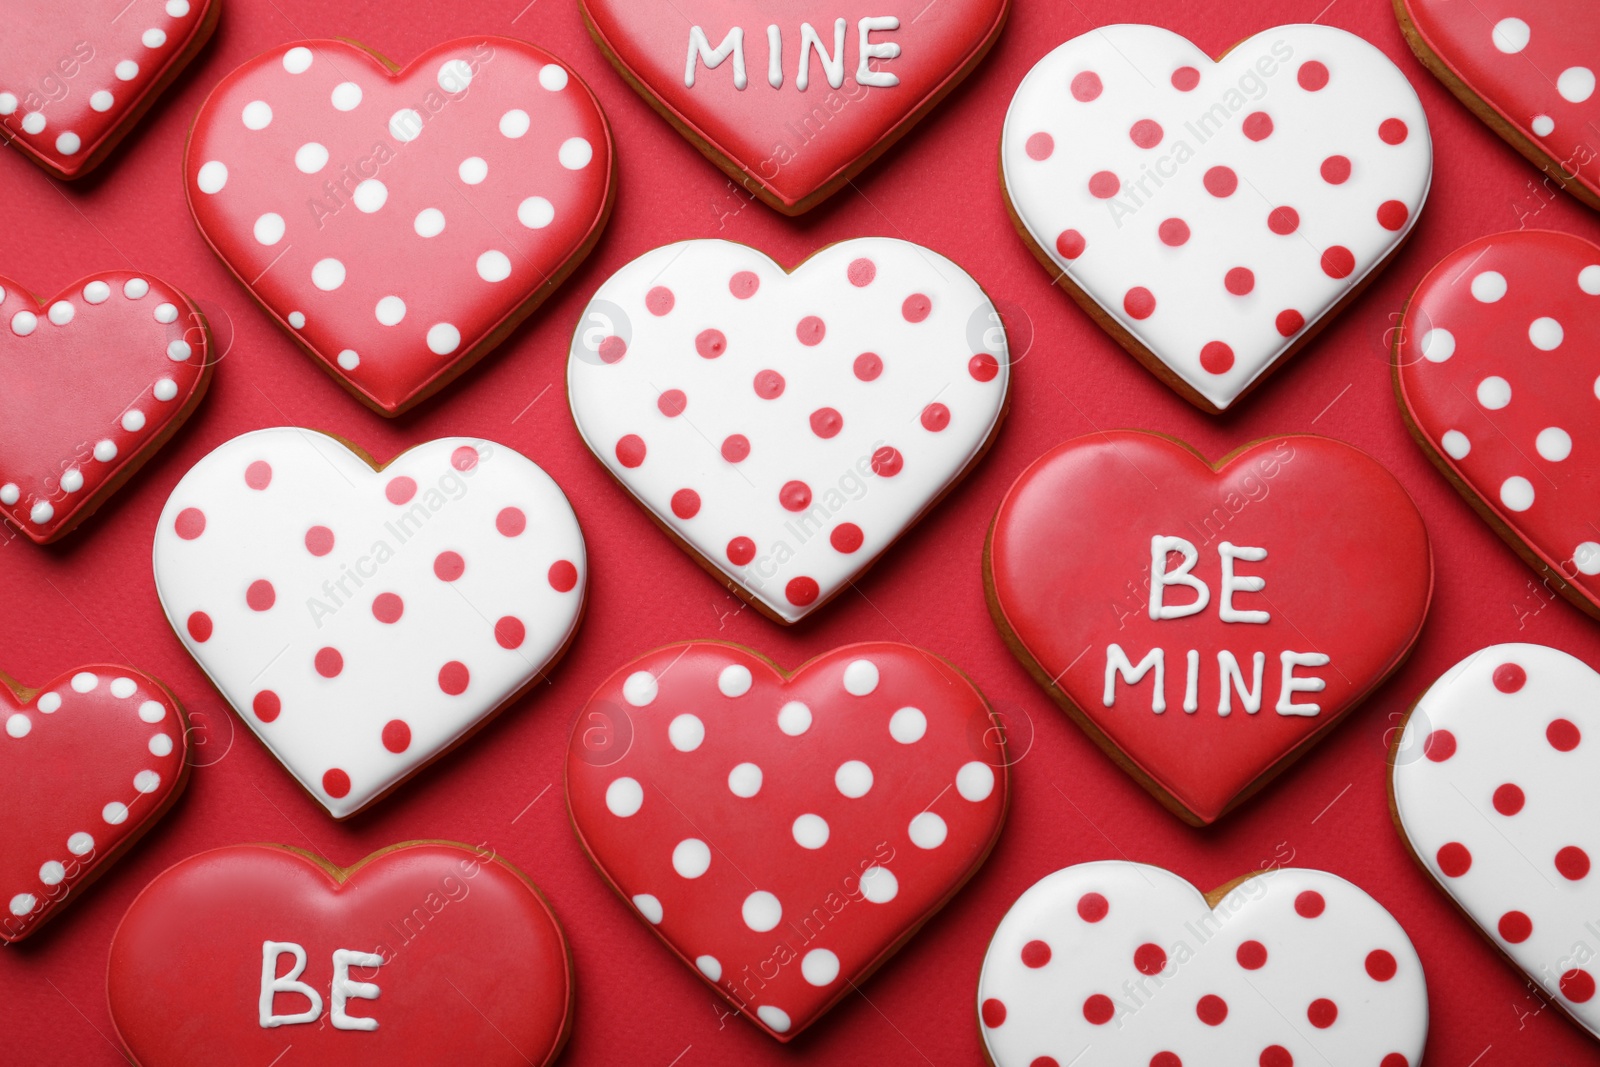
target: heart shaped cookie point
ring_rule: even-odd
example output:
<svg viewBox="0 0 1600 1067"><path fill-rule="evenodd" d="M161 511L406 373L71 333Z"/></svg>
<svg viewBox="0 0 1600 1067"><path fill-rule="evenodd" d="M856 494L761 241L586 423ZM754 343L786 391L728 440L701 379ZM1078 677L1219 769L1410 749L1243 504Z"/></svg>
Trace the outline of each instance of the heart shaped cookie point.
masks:
<svg viewBox="0 0 1600 1067"><path fill-rule="evenodd" d="M1378 49L1345 31L1316 25L1282 26L1256 33L1215 62L1187 40L1158 26L1104 26L1062 45L1039 62L1019 86L1007 114L1001 145L1002 176L1014 220L1037 256L1101 325L1164 382L1205 411L1226 410L1313 335L1389 258L1409 233L1426 197L1431 175L1431 139L1421 103L1403 75Z"/></svg>
<svg viewBox="0 0 1600 1067"><path fill-rule="evenodd" d="M155 535L154 564L157 591L175 632L238 714L314 798L338 819L356 813L461 741L540 678L564 652L582 615L587 573L583 537L566 496L541 468L507 446L463 438L440 439L412 448L379 470L335 438L296 427L243 434L208 454L173 489Z"/></svg>
<svg viewBox="0 0 1600 1067"><path fill-rule="evenodd" d="M567 384L574 418L587 446L663 527L727 585L779 622L792 624L823 605L873 562L981 458L1004 415L1009 389L1009 356L998 313L977 283L954 263L919 245L872 237L828 246L790 273L753 248L716 240L688 241L650 251L610 277L590 302L572 342Z"/></svg>
<svg viewBox="0 0 1600 1067"><path fill-rule="evenodd" d="M714 642L697 642L654 651L619 670L596 692L576 724L567 761L567 793L574 826L601 874L671 950L753 1023L781 1042L795 1037L880 965L964 884L982 863L999 835L1007 805L1009 777L1004 745L984 698L958 670L929 652L890 643L853 644L819 656L787 675L748 649Z"/></svg>
<svg viewBox="0 0 1600 1067"><path fill-rule="evenodd" d="M91 515L171 437L197 407L208 388L215 357L205 316L191 299L167 283L137 272L118 270L87 276L48 300L39 300L17 282L0 276L0 514L34 543L50 543L64 536Z"/></svg>
<svg viewBox="0 0 1600 1067"><path fill-rule="evenodd" d="M5 812L4 834L0 834L0 942L21 941L63 910L163 817L182 792L188 780L188 718L174 697L157 681L128 667L88 664L35 689L25 689L0 672L0 809Z"/></svg>
<svg viewBox="0 0 1600 1067"><path fill-rule="evenodd" d="M1304 752L1406 660L1432 600L1432 559L1423 519L1402 486L1376 461L1350 445L1304 434L1264 440L1239 449L1214 466L1173 439L1135 431L1111 431L1063 443L1023 472L1000 505L986 551L985 578L992 615L1017 657L1100 747L1177 815L1197 825L1214 822Z"/></svg>
<svg viewBox="0 0 1600 1067"><path fill-rule="evenodd" d="M574 72L544 50L509 38L482 37L439 44L398 72L357 44L315 40L285 45L248 62L222 80L197 115L185 158L185 189L196 223L213 249L270 314L334 378L380 414L398 415L447 384L500 342L587 256L608 219L613 190L613 157L610 130L595 98Z"/></svg>

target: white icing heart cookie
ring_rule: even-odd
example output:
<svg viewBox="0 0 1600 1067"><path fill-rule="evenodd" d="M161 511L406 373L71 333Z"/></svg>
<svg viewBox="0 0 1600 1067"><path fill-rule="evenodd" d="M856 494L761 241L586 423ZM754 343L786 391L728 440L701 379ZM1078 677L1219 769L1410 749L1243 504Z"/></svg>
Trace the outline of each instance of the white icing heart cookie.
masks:
<svg viewBox="0 0 1600 1067"><path fill-rule="evenodd" d="M286 427L249 432L218 447L185 475L168 499L155 536L154 566L157 591L175 632L241 717L312 796L338 819L354 814L459 741L538 678L563 652L579 622L586 584L584 542L575 516L562 491L540 467L505 445L460 438L437 439L407 451L380 470L336 439L315 431Z"/></svg>
<svg viewBox="0 0 1600 1067"><path fill-rule="evenodd" d="M1530 644L1500 644L1480 650L1446 672L1416 703L1391 754L1391 791L1396 822L1418 862L1507 957L1592 1035L1600 1036L1600 998L1596 997L1597 966L1591 949L1600 920L1600 873L1592 873L1592 859L1600 856L1600 832L1593 815L1600 810L1600 675L1580 660L1552 648Z"/></svg>
<svg viewBox="0 0 1600 1067"><path fill-rule="evenodd" d="M593 298L573 340L568 371L570 401L578 428L591 450L666 529L739 593L779 622L793 623L824 603L877 558L981 457L1004 414L1008 390L1008 353L998 314L979 285L956 264L928 249L898 240L871 237L825 247L791 274L753 248L716 240L687 241L650 251L612 276Z"/></svg>
<svg viewBox="0 0 1600 1067"><path fill-rule="evenodd" d="M1404 76L1377 48L1345 31L1316 25L1284 25L1255 34L1216 62L1176 33L1154 26L1113 24L1080 36L1047 54L1024 79L1010 104L1002 140L1002 177L1016 223L1035 252L1112 336L1187 400L1208 411L1224 411L1311 336L1400 245L1416 220L1429 188L1432 154L1428 125L1419 100Z"/></svg>
<svg viewBox="0 0 1600 1067"><path fill-rule="evenodd" d="M1049 875L1027 890L1008 911L989 946L979 983L980 1030L994 1067L1310 1067L1418 1067L1428 1030L1427 992L1421 964L1406 933L1383 907L1360 888L1330 873L1300 868L1273 868L1206 896L1165 869L1121 860L1079 864Z"/></svg>

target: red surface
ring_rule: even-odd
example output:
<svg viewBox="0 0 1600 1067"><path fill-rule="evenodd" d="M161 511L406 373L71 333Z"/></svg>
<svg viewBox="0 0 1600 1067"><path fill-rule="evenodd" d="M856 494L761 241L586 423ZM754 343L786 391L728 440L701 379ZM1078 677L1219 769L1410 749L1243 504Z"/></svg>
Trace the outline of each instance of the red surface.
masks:
<svg viewBox="0 0 1600 1067"><path fill-rule="evenodd" d="M1526 223L1600 239L1600 220L1567 195L1541 187L1541 175L1470 114L1409 55L1387 4L1375 0L1251 3L1207 8L1174 0L1021 2L986 66L849 190L800 220L786 220L742 195L614 75L565 0L463 5L235 1L207 50L97 178L61 189L20 156L0 153L0 181L10 196L0 262L45 292L124 259L184 287L209 310L226 355L197 418L91 525L53 549L14 540L0 548L0 646L12 671L40 679L94 658L136 663L172 684L197 720L197 766L187 794L156 833L64 917L0 959L8 1058L73 1066L117 1064L103 990L107 949L116 922L141 887L169 864L208 848L260 839L301 845L346 865L393 842L425 836L489 843L542 886L571 935L580 988L570 1064L915 1064L980 1064L974 999L984 946L1007 906L1040 876L1076 861L1123 857L1160 864L1206 888L1273 861L1329 869L1366 888L1406 926L1428 970L1433 1018L1430 1062L1484 1066L1592 1062L1597 1047L1538 999L1412 863L1390 821L1385 793L1386 745L1404 710L1447 666L1490 642L1532 639L1600 664L1600 628L1548 591L1461 499L1408 437L1390 389L1390 332L1411 289L1437 261L1470 239ZM852 640L900 639L946 656L970 674L1010 725L1015 763L1010 822L989 862L932 924L823 1022L784 1049L738 1018L654 940L587 862L559 801L567 740L582 703L621 665L649 648L701 636L738 640L790 665ZM1185 827L1096 749L1017 665L986 615L978 562L986 528L1010 482L1048 448L1097 427L1163 429L1215 457L1258 437L1294 431L1324 433L1359 445L1395 473L1428 520L1438 578L1434 608L1409 664L1287 775L1207 832ZM681 237L730 236L794 263L823 243L868 233L907 237L950 255L985 285L1006 315L1018 356L1010 417L985 461L859 584L806 625L783 631L719 589L604 473L581 443L563 403L565 354L585 299L612 271L649 249ZM1428 108L1439 155L1433 191L1409 244L1361 298L1232 417L1195 412L1131 360L1058 290L1015 235L997 188L997 136L1012 91L1030 65L1065 38L1120 19L1159 21L1217 53L1265 25L1318 17L1373 39L1411 78ZM562 483L584 524L593 563L588 618L555 676L462 749L361 818L335 826L235 721L166 626L150 578L150 536L169 491L190 464L238 432L288 422L339 432L386 459L414 443L455 432L485 435L526 452ZM188 121L211 86L242 61L286 40L341 33L403 61L467 32L526 35L572 64L595 89L616 129L621 182L616 216L595 254L537 315L447 395L394 423L373 415L320 374L216 262L186 216L179 166Z"/></svg>

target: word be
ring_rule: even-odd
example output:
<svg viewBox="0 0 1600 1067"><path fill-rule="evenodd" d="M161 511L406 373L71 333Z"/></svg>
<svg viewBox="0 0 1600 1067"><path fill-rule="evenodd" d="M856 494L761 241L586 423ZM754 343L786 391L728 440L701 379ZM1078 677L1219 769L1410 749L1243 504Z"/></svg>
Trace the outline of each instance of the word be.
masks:
<svg viewBox="0 0 1600 1067"><path fill-rule="evenodd" d="M262 974L259 1003L259 1025L265 1029L316 1022L323 1013L324 1002L318 990L299 980L307 965L307 953L299 943L270 941L262 942ZM330 1022L335 1029L354 1031L375 1031L379 1025L377 1019L349 1016L346 1011L349 998L376 1000L381 992L377 984L351 980L350 967L378 968L385 962L384 957L375 953L336 949L332 954L333 976L330 988L331 1009ZM302 1012L291 1014L275 1014L275 998L280 994L296 994L308 1000L308 1007ZM279 976L276 971L279 957L288 954L295 962L286 974Z"/></svg>
<svg viewBox="0 0 1600 1067"><path fill-rule="evenodd" d="M834 21L833 50L829 52L821 36L812 24L803 21L800 28L800 45L794 87L803 92L809 88L813 53L821 64L829 85L835 89L841 88L845 79L847 19L839 18ZM742 92L747 86L743 27L731 28L719 45L713 49L702 27L694 25L690 32L684 83L689 89L695 86L698 65L702 62L708 70L717 68L732 57L734 87ZM901 47L897 43L870 40L870 33L897 31L901 24L896 16L862 17L857 23L857 64L854 81L863 86L890 87L900 84L898 75L869 68L870 59L890 60L901 56ZM781 89L784 83L782 30L777 24L767 26L768 82L773 89Z"/></svg>

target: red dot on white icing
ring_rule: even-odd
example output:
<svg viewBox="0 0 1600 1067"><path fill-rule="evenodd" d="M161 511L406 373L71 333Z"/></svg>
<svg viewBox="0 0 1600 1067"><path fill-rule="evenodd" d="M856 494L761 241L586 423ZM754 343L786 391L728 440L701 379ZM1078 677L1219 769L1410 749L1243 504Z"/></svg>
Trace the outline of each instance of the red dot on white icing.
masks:
<svg viewBox="0 0 1600 1067"><path fill-rule="evenodd" d="M1258 111L1247 116L1242 124L1242 132L1252 141L1259 142L1264 140L1271 135L1274 129L1274 122L1267 113Z"/></svg>
<svg viewBox="0 0 1600 1067"><path fill-rule="evenodd" d="M1073 77L1070 88L1074 98L1081 102L1091 102L1100 96L1103 90L1102 82L1099 76L1091 71L1083 71Z"/></svg>
<svg viewBox="0 0 1600 1067"><path fill-rule="evenodd" d="M1068 229L1061 232L1056 239L1056 248L1059 254L1065 259L1075 259L1082 255L1086 247L1086 239L1077 229Z"/></svg>
<svg viewBox="0 0 1600 1067"><path fill-rule="evenodd" d="M1021 951L1021 959L1024 965L1034 970L1044 966L1050 961L1052 954L1050 947L1047 943L1041 940L1033 940L1026 943Z"/></svg>
<svg viewBox="0 0 1600 1067"><path fill-rule="evenodd" d="M1505 783L1496 788L1492 796L1492 802L1496 811L1505 816L1513 816L1520 812L1525 804L1525 795L1523 790L1514 783Z"/></svg>
<svg viewBox="0 0 1600 1067"><path fill-rule="evenodd" d="M664 316L671 312L675 304L675 297L671 290L664 286L655 286L648 291L645 301L647 310L654 316Z"/></svg>
<svg viewBox="0 0 1600 1067"><path fill-rule="evenodd" d="M1224 166L1216 166L1207 170L1203 178L1203 183L1208 193L1217 198L1225 198L1232 195L1236 191L1238 184L1238 177L1231 167Z"/></svg>
<svg viewBox="0 0 1600 1067"><path fill-rule="evenodd" d="M338 650L332 647L323 647L317 651L314 657L314 668L319 675L328 678L336 677L343 671L344 661L342 655Z"/></svg>
<svg viewBox="0 0 1600 1067"><path fill-rule="evenodd" d="M526 628L524 623L519 619L513 616L505 616L496 621L493 630L496 643L507 650L515 650L522 645L526 637Z"/></svg>
<svg viewBox="0 0 1600 1067"><path fill-rule="evenodd" d="M1296 895L1294 903L1294 908L1297 914L1304 918L1313 919L1321 916L1326 909L1326 901L1322 894L1314 890L1306 890Z"/></svg>
<svg viewBox="0 0 1600 1067"><path fill-rule="evenodd" d="M720 450L721 454L726 461L732 463L740 463L749 456L751 447L748 438L741 434L731 434L723 441ZM833 432L837 433L837 427Z"/></svg>
<svg viewBox="0 0 1600 1067"><path fill-rule="evenodd" d="M698 493L692 489L684 488L675 492L671 499L670 506L673 512L678 518L687 520L698 514L701 506L701 501Z"/></svg>
<svg viewBox="0 0 1600 1067"><path fill-rule="evenodd" d="M856 357L852 368L855 376L859 381L870 382L875 380L881 375L883 368L882 359L876 353L867 352Z"/></svg>
<svg viewBox="0 0 1600 1067"><path fill-rule="evenodd" d="M906 298L902 305L902 315L907 322L915 324L925 321L931 312L931 299L924 294L916 293Z"/></svg>
<svg viewBox="0 0 1600 1067"><path fill-rule="evenodd" d="M840 523L830 533L830 544L836 551L846 554L854 553L860 548L864 540L864 535L860 527L852 523Z"/></svg>
<svg viewBox="0 0 1600 1067"><path fill-rule="evenodd" d="M601 340L596 353L604 364L613 364L619 361L627 354L627 344L620 336L611 336Z"/></svg>
<svg viewBox="0 0 1600 1067"><path fill-rule="evenodd" d="M1106 917L1109 911L1109 903L1106 897L1096 891L1082 895L1077 904L1077 911L1080 917L1086 922L1097 923Z"/></svg>
<svg viewBox="0 0 1600 1067"><path fill-rule="evenodd" d="M875 451L871 458L871 467L874 473L881 477L892 477L896 475L903 469L904 461L902 454L895 448L891 446L883 446Z"/></svg>
<svg viewBox="0 0 1600 1067"><path fill-rule="evenodd" d="M1389 200L1381 203L1377 211L1377 219L1380 225L1391 232L1397 232L1404 227L1409 217L1409 210L1404 203L1398 200Z"/></svg>
<svg viewBox="0 0 1600 1067"><path fill-rule="evenodd" d="M386 624L397 623L404 613L404 603L400 596L392 592L385 592L376 596L372 603L371 610L374 617L380 622Z"/></svg>
<svg viewBox="0 0 1600 1067"><path fill-rule="evenodd" d="M872 260L867 258L857 258L850 263L847 269L847 278L852 285L859 288L868 286L875 280L877 269Z"/></svg>
<svg viewBox="0 0 1600 1067"><path fill-rule="evenodd" d="M273 690L262 690L255 695L252 702L252 709L259 721L266 723L271 723L279 717L282 708L281 699Z"/></svg>
<svg viewBox="0 0 1600 1067"><path fill-rule="evenodd" d="M245 476L246 484L252 489L260 491L268 487L272 478L272 467L265 461L258 460L251 463L246 467Z"/></svg>
<svg viewBox="0 0 1600 1067"><path fill-rule="evenodd" d="M829 407L824 407L818 409L811 414L809 421L812 432L818 437L824 439L829 439L837 435L843 427L843 418L836 409Z"/></svg>
<svg viewBox="0 0 1600 1067"><path fill-rule="evenodd" d="M393 504L399 505L407 503L415 496L417 489L416 482L408 476L400 476L392 479L386 484L385 491L386 498Z"/></svg>
<svg viewBox="0 0 1600 1067"><path fill-rule="evenodd" d="M1123 304L1125 312L1132 318L1138 320L1146 319L1154 312L1156 305L1156 299L1148 288L1138 286L1128 290L1124 297Z"/></svg>
<svg viewBox="0 0 1600 1067"><path fill-rule="evenodd" d="M1328 183L1336 185L1342 184L1350 178L1352 170L1352 163L1347 156L1335 154L1324 159L1320 167L1320 173L1323 180Z"/></svg>
<svg viewBox="0 0 1600 1067"><path fill-rule="evenodd" d="M1581 740L1581 733L1575 724L1564 718L1559 718L1552 721L1546 728L1546 737L1549 744L1558 751L1565 752L1571 751L1577 747Z"/></svg>
<svg viewBox="0 0 1600 1067"><path fill-rule="evenodd" d="M409 748L412 738L410 727L403 720L395 719L386 723L381 732L381 739L384 746L389 752L398 754L404 752Z"/></svg>
<svg viewBox="0 0 1600 1067"><path fill-rule="evenodd" d="M1338 280L1348 277L1354 272L1355 258L1352 252L1344 246L1334 245L1323 251L1320 261L1321 270L1331 278Z"/></svg>
<svg viewBox="0 0 1600 1067"><path fill-rule="evenodd" d="M756 394L763 399L770 400L778 398L784 391L786 383L782 375L775 371L768 369L759 372L755 375L753 383Z"/></svg>
<svg viewBox="0 0 1600 1067"><path fill-rule="evenodd" d="M1326 1029L1334 1024L1337 1019L1338 1012L1337 1005L1329 998L1318 998L1309 1005L1307 1011L1308 1021L1315 1027L1319 1029Z"/></svg>
<svg viewBox="0 0 1600 1067"><path fill-rule="evenodd" d="M1576 846L1567 846L1560 849L1555 856L1555 867L1562 877L1571 881L1578 881L1587 877L1591 868L1590 856L1581 848Z"/></svg>
<svg viewBox="0 0 1600 1067"><path fill-rule="evenodd" d="M1364 963L1365 969L1370 977L1376 981L1387 982L1395 976L1398 970L1398 965L1393 953L1383 949L1376 949L1368 953Z"/></svg>
<svg viewBox="0 0 1600 1067"><path fill-rule="evenodd" d="M259 612L267 611L274 606L276 597L275 590L271 582L265 579L260 579L251 583L246 592L246 601L249 608L254 611Z"/></svg>
<svg viewBox="0 0 1600 1067"><path fill-rule="evenodd" d="M789 581L785 588L785 596L792 605L804 607L813 604L820 593L820 587L815 580L807 576L800 576Z"/></svg>
<svg viewBox="0 0 1600 1067"><path fill-rule="evenodd" d="M1253 273L1250 269L1242 267L1235 267L1227 271L1224 280L1225 290L1234 295L1241 296L1246 295L1253 291L1255 283L1255 278Z"/></svg>
<svg viewBox="0 0 1600 1067"><path fill-rule="evenodd" d="M1524 941L1532 934L1532 922L1527 914L1518 910L1511 910L1503 914L1500 918L1497 925L1498 931L1502 939L1510 943L1516 944Z"/></svg>
<svg viewBox="0 0 1600 1067"><path fill-rule="evenodd" d="M1446 729L1436 729L1429 734L1424 743L1424 753L1427 759L1433 762L1444 762L1455 754L1457 747L1457 743L1453 733Z"/></svg>
<svg viewBox="0 0 1600 1067"><path fill-rule="evenodd" d="M999 374L999 363L996 357L989 353L977 353L968 360L968 373L976 382L991 382Z"/></svg>
<svg viewBox="0 0 1600 1067"><path fill-rule="evenodd" d="M1559 987L1564 998L1574 1003L1585 1003L1592 999L1596 990L1595 980L1588 972L1580 968L1575 968L1563 973L1559 981Z"/></svg>
<svg viewBox="0 0 1600 1067"><path fill-rule="evenodd" d="M1054 140L1050 134L1045 132L1036 132L1028 137L1025 143L1025 150L1029 157L1035 160L1042 161L1048 159L1054 151Z"/></svg>
<svg viewBox="0 0 1600 1067"><path fill-rule="evenodd" d="M1120 181L1116 174L1108 170L1101 170L1091 176L1088 183L1089 192L1098 199L1108 199L1117 195L1121 187Z"/></svg>
<svg viewBox="0 0 1600 1067"><path fill-rule="evenodd" d="M1281 236L1292 234L1298 229L1300 221L1298 213L1293 207L1280 206L1269 212L1267 222L1268 227L1272 232Z"/></svg>
<svg viewBox="0 0 1600 1067"><path fill-rule="evenodd" d="M1455 878L1466 874L1472 866L1472 855L1465 845L1459 842L1448 842L1437 850L1435 857L1439 869L1446 877Z"/></svg>
<svg viewBox="0 0 1600 1067"><path fill-rule="evenodd" d="M646 445L642 438L634 434L628 434L619 439L615 447L615 454L619 462L623 467L631 469L639 467L643 463L647 453Z"/></svg>
<svg viewBox="0 0 1600 1067"><path fill-rule="evenodd" d="M1179 91L1184 92L1192 91L1200 82L1200 72L1193 66L1181 66L1172 73L1170 80L1173 87Z"/></svg>
<svg viewBox="0 0 1600 1067"><path fill-rule="evenodd" d="M756 547L753 540L747 537L739 536L730 540L726 548L726 555L730 562L737 566L747 565L754 557Z"/></svg>
<svg viewBox="0 0 1600 1067"><path fill-rule="evenodd" d="M335 535L327 526L315 525L308 529L304 538L304 543L307 550L311 555L319 557L328 555L333 549L335 542Z"/></svg>
<svg viewBox="0 0 1600 1067"><path fill-rule="evenodd" d="M822 319L816 316L806 316L797 324L796 335L800 342L807 346L816 346L824 339L826 332L826 326Z"/></svg>
<svg viewBox="0 0 1600 1067"><path fill-rule="evenodd" d="M921 425L930 432L939 432L948 427L951 417L949 409L943 404L935 402L926 406L920 416Z"/></svg>
<svg viewBox="0 0 1600 1067"><path fill-rule="evenodd" d="M1158 230L1158 236L1163 243L1172 247L1179 247L1185 244L1190 238L1191 232L1187 223L1182 218L1169 218L1160 223Z"/></svg>
<svg viewBox="0 0 1600 1067"><path fill-rule="evenodd" d="M988 998L983 1001L980 1011L981 1017L985 1026L991 1029L997 1028L1003 1024L1006 1018L1006 1010L1004 1004L996 998Z"/></svg>
<svg viewBox="0 0 1600 1067"><path fill-rule="evenodd" d="M1129 132L1129 137L1136 146L1142 149L1151 149L1160 144L1165 133L1159 123L1150 119L1141 119L1133 124Z"/></svg>
<svg viewBox="0 0 1600 1067"><path fill-rule="evenodd" d="M695 343L697 353L704 359L714 359L719 357L727 351L727 342L725 334L720 330L712 328L704 330L697 335Z"/></svg>
<svg viewBox="0 0 1600 1067"><path fill-rule="evenodd" d="M351 783L348 774L341 769L333 768L324 773L322 781L324 792L330 797L336 799L342 798L350 793Z"/></svg>
<svg viewBox="0 0 1600 1067"><path fill-rule="evenodd" d="M682 391L677 389L669 389L660 394L657 403L658 409L665 417L672 418L681 415L686 408L687 402L686 394Z"/></svg>
<svg viewBox="0 0 1600 1067"><path fill-rule="evenodd" d="M209 640L214 631L214 625L208 614L202 611L196 611L190 614L186 622L186 628L192 639L200 644Z"/></svg>
<svg viewBox="0 0 1600 1067"><path fill-rule="evenodd" d="M812 499L812 492L810 488L805 482L797 480L790 480L783 485L779 492L779 502L787 510L793 512L803 511L810 506Z"/></svg>
<svg viewBox="0 0 1600 1067"><path fill-rule="evenodd" d="M1383 121L1379 127L1379 135L1381 140L1390 145L1399 145L1407 139L1409 131L1405 122L1398 118L1390 118Z"/></svg>
<svg viewBox="0 0 1600 1067"><path fill-rule="evenodd" d="M507 537L514 537L519 535L526 529L526 516L520 508L514 507L505 507L496 516L496 528L498 532Z"/></svg>
<svg viewBox="0 0 1600 1067"><path fill-rule="evenodd" d="M449 582L455 581L463 575L465 567L464 559L458 552L447 550L438 554L434 560L433 569L436 577L442 581Z"/></svg>
<svg viewBox="0 0 1600 1067"><path fill-rule="evenodd" d="M1229 345L1220 341L1210 341L1201 348L1200 362L1203 369L1212 375L1222 375L1233 367L1235 360L1234 352Z"/></svg>
<svg viewBox="0 0 1600 1067"><path fill-rule="evenodd" d="M571 591L576 587L579 575L575 564L567 560L558 560L550 566L547 572L547 581L554 591L565 593Z"/></svg>
<svg viewBox="0 0 1600 1067"><path fill-rule="evenodd" d="M759 288L760 282L759 276L750 271L741 271L734 274L730 280L729 287L731 294L736 298L742 300L748 299L754 295Z"/></svg>
<svg viewBox="0 0 1600 1067"><path fill-rule="evenodd" d="M203 534L206 524L204 513L200 509L189 507L181 510L174 520L174 531L178 537L184 540L195 540Z"/></svg>
<svg viewBox="0 0 1600 1067"><path fill-rule="evenodd" d="M448 695L459 695L466 690L470 681L470 673L467 667L459 661L449 661L441 667L438 676L439 689Z"/></svg>
<svg viewBox="0 0 1600 1067"><path fill-rule="evenodd" d="M1328 69L1321 61L1311 60L1301 65L1297 72L1297 81L1302 88L1308 91L1319 91L1327 85L1330 77Z"/></svg>
<svg viewBox="0 0 1600 1067"><path fill-rule="evenodd" d="M1235 955L1238 963L1242 968L1249 970L1257 970L1265 965L1268 955L1267 950L1261 942L1256 940L1247 940L1239 945Z"/></svg>
<svg viewBox="0 0 1600 1067"><path fill-rule="evenodd" d="M464 445L458 447L452 451L450 462L452 467L461 472L465 472L473 469L478 465L480 457L476 447Z"/></svg>
<svg viewBox="0 0 1600 1067"><path fill-rule="evenodd" d="M1201 997L1196 1005L1196 1014L1200 1021L1210 1026L1219 1026L1226 1020L1228 1013L1228 1005L1223 998L1214 994L1208 994Z"/></svg>
<svg viewBox="0 0 1600 1067"><path fill-rule="evenodd" d="M1093 994L1085 1000L1082 1009L1082 1013L1086 1021L1093 1025L1104 1025L1112 1020L1115 1014L1115 1006L1113 1001L1107 996L1103 994Z"/></svg>

